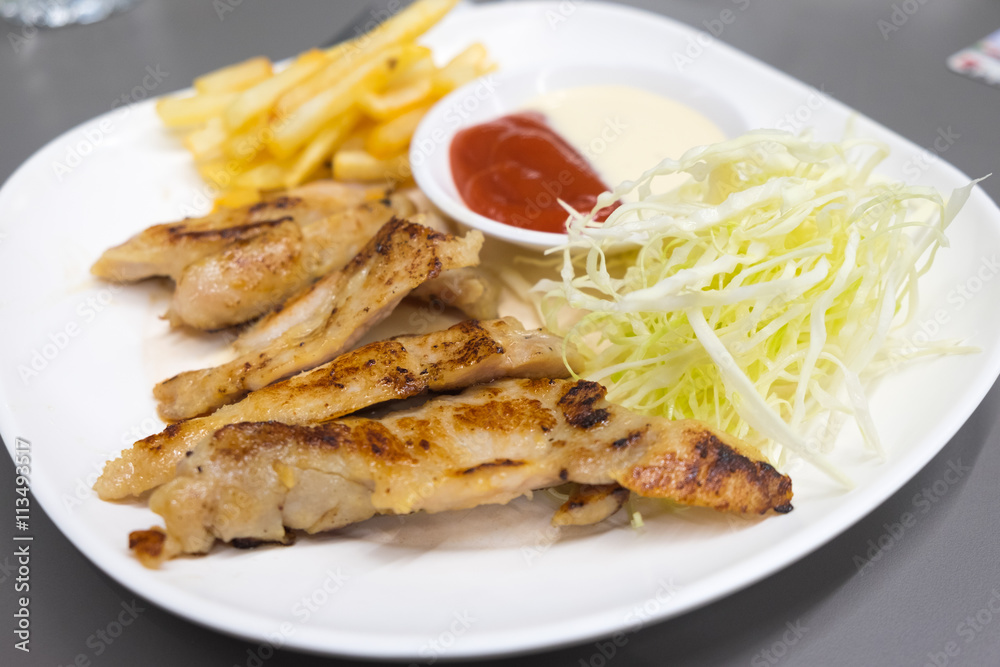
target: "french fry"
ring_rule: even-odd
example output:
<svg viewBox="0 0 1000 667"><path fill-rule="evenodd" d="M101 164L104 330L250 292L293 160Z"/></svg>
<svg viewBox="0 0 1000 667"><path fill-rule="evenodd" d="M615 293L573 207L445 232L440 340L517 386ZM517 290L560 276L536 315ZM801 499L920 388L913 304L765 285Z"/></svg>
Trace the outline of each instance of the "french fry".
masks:
<svg viewBox="0 0 1000 667"><path fill-rule="evenodd" d="M292 187L321 176L373 181L410 179L406 150L415 128L432 103L444 94L487 71L490 66L485 49L480 43L469 47L443 67L436 67L431 49L414 41L447 14L459 0L417 0L364 35L323 50L312 49L301 54L279 72L267 58L255 57L196 77L193 95L163 99L156 106L165 126L186 128L183 141L204 180L219 189L217 204L237 206L259 200L266 190Z"/></svg>
<svg viewBox="0 0 1000 667"><path fill-rule="evenodd" d="M202 161L221 151L222 146L228 135L221 117L214 117L209 119L199 128L189 133L183 140L184 145L192 154L197 161Z"/></svg>
<svg viewBox="0 0 1000 667"><path fill-rule="evenodd" d="M253 120L266 113L278 98L283 93L321 68L327 61L327 55L317 50L310 50L301 55L285 69L271 77L240 93L225 110L225 120L228 128L232 131L240 130Z"/></svg>
<svg viewBox="0 0 1000 667"><path fill-rule="evenodd" d="M200 93L192 96L182 97L166 97L159 100L156 105L156 110L162 122L169 127L181 127L199 124L219 115L233 102L238 93Z"/></svg>
<svg viewBox="0 0 1000 667"><path fill-rule="evenodd" d="M214 201L214 210L222 208L235 208L255 203L260 200L260 192L254 188L234 188L225 191Z"/></svg>
<svg viewBox="0 0 1000 667"><path fill-rule="evenodd" d="M234 187L237 177L261 165L274 160L265 151L249 159L239 159L229 158L215 159L197 163L197 169L204 180L224 191L230 188Z"/></svg>
<svg viewBox="0 0 1000 667"><path fill-rule="evenodd" d="M360 97L366 92L383 88L391 71L397 64L403 52L402 47L394 47L347 74L333 86L306 102L274 128L274 137L267 145L278 158L286 158L318 132L338 115L352 108Z"/></svg>
<svg viewBox="0 0 1000 667"><path fill-rule="evenodd" d="M399 182L408 180L412 174L407 155L403 153L389 158L380 159L361 149L347 148L342 148L334 154L333 165L333 175L335 179L348 181L352 180L363 181L386 181Z"/></svg>
<svg viewBox="0 0 1000 667"><path fill-rule="evenodd" d="M331 51L339 49L349 60L353 60L353 52L376 53L397 44L413 41L437 23L458 4L458 0L418 0L413 3L372 30L351 40L345 44L333 47Z"/></svg>
<svg viewBox="0 0 1000 667"><path fill-rule="evenodd" d="M367 151L377 158L388 158L405 150L409 145L411 139L420 121L430 108L429 104L413 109L379 125L373 128L366 139L365 147Z"/></svg>
<svg viewBox="0 0 1000 667"><path fill-rule="evenodd" d="M388 121L421 105L432 95L433 85L430 77L424 77L396 88L391 88L382 93L369 92L361 96L359 100L359 106L370 117L379 121Z"/></svg>
<svg viewBox="0 0 1000 667"><path fill-rule="evenodd" d="M238 92L246 89L272 76L273 72L272 62L264 57L255 57L242 62L224 67L194 79L193 86L198 93Z"/></svg>
<svg viewBox="0 0 1000 667"><path fill-rule="evenodd" d="M457 55L436 73L433 78L434 94L441 97L491 70L492 66L487 63L488 54L484 46L480 42L471 45Z"/></svg>
<svg viewBox="0 0 1000 667"><path fill-rule="evenodd" d="M254 123L237 132L229 134L221 147L223 152L227 157L245 160L253 159L262 149L266 149L267 140L271 135L271 131L266 119L262 118Z"/></svg>
<svg viewBox="0 0 1000 667"><path fill-rule="evenodd" d="M421 57L410 63L397 69L391 76L387 84L387 89L392 89L404 87L421 79L429 79L438 70L434 63L433 55L428 49L428 53L426 57Z"/></svg>
<svg viewBox="0 0 1000 667"><path fill-rule="evenodd" d="M360 119L360 113L352 110L341 115L315 137L303 150L295 161L291 169L285 177L284 182L285 187L293 187L302 183L313 173L322 166L323 162L345 141Z"/></svg>
<svg viewBox="0 0 1000 667"><path fill-rule="evenodd" d="M275 161L266 161L236 176L232 183L238 188L265 190L284 188L285 176L289 165Z"/></svg>
<svg viewBox="0 0 1000 667"><path fill-rule="evenodd" d="M306 102L334 85L349 71L341 59L335 59L295 86L286 91L275 103L274 108L275 114L281 118L289 115L300 107Z"/></svg>

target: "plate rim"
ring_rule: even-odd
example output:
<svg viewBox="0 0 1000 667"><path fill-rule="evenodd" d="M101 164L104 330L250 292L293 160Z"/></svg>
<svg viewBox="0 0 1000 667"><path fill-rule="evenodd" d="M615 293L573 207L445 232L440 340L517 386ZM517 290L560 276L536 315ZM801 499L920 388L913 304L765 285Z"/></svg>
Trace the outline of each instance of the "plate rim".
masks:
<svg viewBox="0 0 1000 667"><path fill-rule="evenodd" d="M953 405L946 420L939 422L933 436L927 438L925 447L893 463L891 481L859 488L845 497L846 502L817 524L803 528L777 556L766 550L746 561L693 583L689 588L700 589L716 583L714 593L688 596L694 599L648 618L647 625L682 615L761 581L827 544L880 506L930 462L968 421L1000 374L1000 348L995 348L985 361L966 395L976 398ZM269 624L266 617L194 595L149 575L147 570L113 570L114 563L101 558L109 546L70 520L59 505L57 488L36 489L32 483L33 496L52 521L85 557L106 575L144 599L187 620L222 633L254 641L267 641L266 633L250 627ZM492 636L499 633L510 639L510 632L502 630L482 636L496 648L458 643L447 653L447 659L513 655L583 643L624 629L619 613L617 626L602 620L612 614L611 610L572 620L577 631L554 640L538 634L533 641L519 641L516 648L502 647ZM306 627L281 646L319 654L365 658L415 658L411 650L391 650L384 642L376 652L364 644L366 637L352 646L331 647L328 642L305 642L315 633L320 639L331 637L326 631L313 633L314 628ZM53 151L79 130L114 113L110 111L75 126L45 144L15 170L0 189L0 208L13 189ZM609 11L657 21L697 35L697 29L666 16L634 8L595 1L584 4L579 9ZM0 431L12 456L15 439L24 430L6 399L10 388L0 383ZM714 47L727 50L727 55L796 87L809 85L717 39ZM873 127L895 137L908 147L920 148L905 137L833 99L845 111L862 118ZM547 2L524 2L502 8L508 11L559 5L555 0ZM974 190L1000 221L1000 210L985 191L978 187ZM942 160L939 167L952 172L957 180L972 180L952 165ZM758 561L765 562L749 576L739 573ZM497 11L501 4L474 8L474 12ZM155 98L136 105L146 107L155 103Z"/></svg>

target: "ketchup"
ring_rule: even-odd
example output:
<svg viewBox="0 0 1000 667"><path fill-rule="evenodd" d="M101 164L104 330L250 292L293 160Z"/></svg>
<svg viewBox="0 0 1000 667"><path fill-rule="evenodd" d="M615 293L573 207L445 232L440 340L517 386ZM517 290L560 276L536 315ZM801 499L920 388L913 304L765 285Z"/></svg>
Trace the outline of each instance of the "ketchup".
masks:
<svg viewBox="0 0 1000 667"><path fill-rule="evenodd" d="M509 115L459 131L450 145L450 160L453 177L460 195L470 209L491 219L514 226L546 232L565 232L565 224L568 214L556 200L561 199L578 211L589 212L594 206L599 194L609 189L581 155L546 124L542 115L535 112L524 112ZM600 210L596 219L602 222L621 202L617 202Z"/></svg>

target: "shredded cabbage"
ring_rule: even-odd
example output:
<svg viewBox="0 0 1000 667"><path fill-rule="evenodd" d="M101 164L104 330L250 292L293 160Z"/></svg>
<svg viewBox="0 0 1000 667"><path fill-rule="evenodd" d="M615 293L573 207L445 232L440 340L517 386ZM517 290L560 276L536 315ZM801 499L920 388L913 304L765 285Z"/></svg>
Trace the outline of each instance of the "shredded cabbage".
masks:
<svg viewBox="0 0 1000 667"><path fill-rule="evenodd" d="M882 451L864 388L870 380L908 359L935 353L961 353L973 350L948 340L915 345L897 333L918 310L917 279L927 271L938 249L948 244L944 232L968 197L974 182L953 192L947 204L936 190L878 179L872 171L889 153L880 142L853 138L828 144L778 131L757 131L720 144L692 149L678 160L665 160L638 178L602 195L591 214L570 213L567 244L562 247L561 281L544 280L535 287L545 293L541 305L548 328L563 333L583 357L582 376L607 384L610 399L643 413L704 420L760 448L775 465L785 466L789 449L849 486L849 479L824 458L845 420L853 417L868 447L881 456ZM653 178L678 172L692 177L666 194L652 194ZM593 221L596 211L624 197L624 202L603 224Z"/></svg>

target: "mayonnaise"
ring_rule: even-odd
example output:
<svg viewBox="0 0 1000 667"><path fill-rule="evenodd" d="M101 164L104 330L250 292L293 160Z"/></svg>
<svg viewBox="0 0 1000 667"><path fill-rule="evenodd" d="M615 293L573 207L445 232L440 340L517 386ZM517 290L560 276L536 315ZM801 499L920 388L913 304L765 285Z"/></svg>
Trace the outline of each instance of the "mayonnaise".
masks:
<svg viewBox="0 0 1000 667"><path fill-rule="evenodd" d="M625 180L633 180L665 158L678 158L691 147L723 141L727 137L718 126L698 111L686 105L646 90L624 85L590 85L559 90L539 96L524 105L522 109L539 111L545 115L550 126L586 157L596 171L609 186L613 187ZM674 187L686 177L682 176L660 177L654 181L654 192L662 192Z"/></svg>

